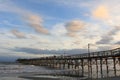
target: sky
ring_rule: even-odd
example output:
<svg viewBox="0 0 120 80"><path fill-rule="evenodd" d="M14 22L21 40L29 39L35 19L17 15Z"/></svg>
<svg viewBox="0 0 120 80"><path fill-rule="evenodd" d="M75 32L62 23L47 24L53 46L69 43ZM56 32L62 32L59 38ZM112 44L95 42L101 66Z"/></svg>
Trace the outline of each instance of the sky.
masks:
<svg viewBox="0 0 120 80"><path fill-rule="evenodd" d="M87 45L90 44L90 48L91 52L96 51L112 49L119 47L120 43L120 22L119 24L120 18L120 4L119 6L120 0L68 0L0 0L0 53L0 61L10 61L14 60L18 58L33 58L47 56L56 55L60 55L64 53L69 54L87 53Z"/></svg>

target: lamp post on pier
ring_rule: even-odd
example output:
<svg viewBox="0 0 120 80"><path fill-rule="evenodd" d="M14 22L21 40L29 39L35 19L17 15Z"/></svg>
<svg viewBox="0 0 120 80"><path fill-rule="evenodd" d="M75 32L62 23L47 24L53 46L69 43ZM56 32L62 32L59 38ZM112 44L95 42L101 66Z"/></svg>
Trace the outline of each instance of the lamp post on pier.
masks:
<svg viewBox="0 0 120 80"><path fill-rule="evenodd" d="M90 43L88 43L88 54L90 58Z"/></svg>

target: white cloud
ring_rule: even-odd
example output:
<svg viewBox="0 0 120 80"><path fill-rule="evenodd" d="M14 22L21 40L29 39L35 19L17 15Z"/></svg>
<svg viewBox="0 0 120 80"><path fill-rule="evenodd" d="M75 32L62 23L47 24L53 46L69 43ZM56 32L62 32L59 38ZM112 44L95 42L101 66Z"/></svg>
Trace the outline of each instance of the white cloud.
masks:
<svg viewBox="0 0 120 80"><path fill-rule="evenodd" d="M57 24L54 26L53 27L50 32L51 32L52 35L60 36L64 36L67 32L66 27L65 29L65 24L64 23L61 23Z"/></svg>

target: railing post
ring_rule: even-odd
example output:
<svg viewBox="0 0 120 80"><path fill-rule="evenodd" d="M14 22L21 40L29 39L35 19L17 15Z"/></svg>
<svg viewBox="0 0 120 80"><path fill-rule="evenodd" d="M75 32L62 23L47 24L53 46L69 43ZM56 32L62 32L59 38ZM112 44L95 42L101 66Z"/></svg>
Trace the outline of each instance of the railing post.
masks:
<svg viewBox="0 0 120 80"><path fill-rule="evenodd" d="M103 78L103 74L102 63L102 58L100 58L100 66L101 78Z"/></svg>
<svg viewBox="0 0 120 80"><path fill-rule="evenodd" d="M84 76L84 61L85 60L81 59L81 63L82 71L82 76Z"/></svg>
<svg viewBox="0 0 120 80"><path fill-rule="evenodd" d="M105 58L106 64L107 73L107 77L109 77L109 70L108 67L109 69L108 64L108 58Z"/></svg>
<svg viewBox="0 0 120 80"><path fill-rule="evenodd" d="M96 63L96 67L97 79L98 77L98 63L97 58L95 59Z"/></svg>
<svg viewBox="0 0 120 80"><path fill-rule="evenodd" d="M116 77L116 59L117 58L113 57L113 62L114 68L113 66L114 69L114 73Z"/></svg>

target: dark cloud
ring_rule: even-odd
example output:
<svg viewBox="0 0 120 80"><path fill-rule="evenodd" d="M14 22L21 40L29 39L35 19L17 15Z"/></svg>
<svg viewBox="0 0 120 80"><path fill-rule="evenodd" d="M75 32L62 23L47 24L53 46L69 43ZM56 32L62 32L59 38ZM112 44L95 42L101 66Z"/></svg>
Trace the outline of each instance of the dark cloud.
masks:
<svg viewBox="0 0 120 80"><path fill-rule="evenodd" d="M97 42L95 43L98 44L110 44L112 40L113 41L114 40L113 36L116 35L116 34L120 29L119 27L116 27L110 31L106 34L102 36L100 40Z"/></svg>
<svg viewBox="0 0 120 80"><path fill-rule="evenodd" d="M119 41L114 44L120 44L120 41Z"/></svg>
<svg viewBox="0 0 120 80"><path fill-rule="evenodd" d="M31 48L23 48L17 47L13 49L14 51L19 52L23 52L31 54L39 54L48 53L48 49L46 53L46 50L37 49Z"/></svg>
<svg viewBox="0 0 120 80"><path fill-rule="evenodd" d="M22 47L24 48L18 47L15 48L11 50L18 52L22 52L30 54L56 54L61 55L65 53L69 55L70 54L75 54L86 53L87 51L87 49L79 49L65 50L44 50L31 48L26 48Z"/></svg>
<svg viewBox="0 0 120 80"><path fill-rule="evenodd" d="M95 43L98 44L109 44L113 39L113 37L112 36L104 35L106 36L102 36L101 40Z"/></svg>
<svg viewBox="0 0 120 80"><path fill-rule="evenodd" d="M97 51L102 51L109 50L113 48L112 46L99 46L97 49Z"/></svg>

